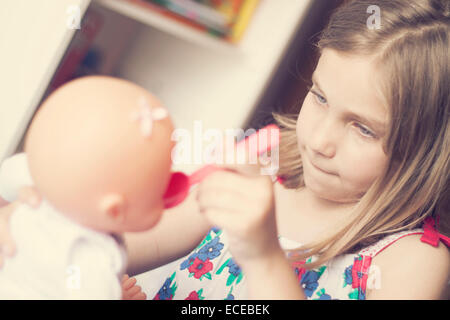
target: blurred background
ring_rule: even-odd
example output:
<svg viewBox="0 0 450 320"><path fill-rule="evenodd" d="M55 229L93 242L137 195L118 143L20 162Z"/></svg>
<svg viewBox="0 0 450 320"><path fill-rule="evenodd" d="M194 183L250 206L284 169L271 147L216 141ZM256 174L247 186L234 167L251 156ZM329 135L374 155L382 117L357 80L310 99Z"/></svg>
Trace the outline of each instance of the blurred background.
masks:
<svg viewBox="0 0 450 320"><path fill-rule="evenodd" d="M309 80L316 62L314 44L332 12L343 0L42 0L38 1L18 0L3 0L0 14L1 62L0 88L4 99L0 107L0 160L22 149L24 134L41 101L62 84L77 77L94 74L111 75L130 80L144 87L156 95L169 110L176 127L192 131L194 122L201 121L202 129L258 128L272 121L271 112L298 112L307 90L305 80ZM181 170L190 171L196 167L184 166Z"/></svg>

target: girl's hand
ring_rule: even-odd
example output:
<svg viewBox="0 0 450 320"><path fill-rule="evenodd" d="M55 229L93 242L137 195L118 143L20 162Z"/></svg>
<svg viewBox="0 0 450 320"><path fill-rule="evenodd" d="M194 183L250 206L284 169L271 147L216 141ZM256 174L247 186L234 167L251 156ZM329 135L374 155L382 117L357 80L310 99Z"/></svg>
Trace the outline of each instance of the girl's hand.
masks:
<svg viewBox="0 0 450 320"><path fill-rule="evenodd" d="M278 240L274 204L274 193L272 179L266 175L261 175L261 169L257 166L242 165L234 167L234 171L215 172L209 176L200 184L197 198L201 212L215 225L225 230L229 239L230 250L235 260L242 268L246 276L248 299L306 299L302 289L298 284L297 277L293 271L281 248Z"/></svg>
<svg viewBox="0 0 450 320"><path fill-rule="evenodd" d="M5 206L0 208L0 268L3 264L3 261L7 258L13 256L15 252L15 244L9 230L9 220L11 215L16 208L20 202L25 203L29 205L34 208L38 207L41 201L41 197L38 193L33 187L27 186L20 189L18 197L18 201L9 204Z"/></svg>
<svg viewBox="0 0 450 320"><path fill-rule="evenodd" d="M122 300L146 300L147 298L146 294L142 291L141 287L136 285L137 280L135 278L131 278L126 274L125 273L122 279Z"/></svg>
<svg viewBox="0 0 450 320"><path fill-rule="evenodd" d="M281 250L277 237L277 231L274 207L274 197L273 184L270 176L260 174L260 166L240 165L233 167L233 170L215 172L203 180L199 186L197 199L199 204L200 210L212 224L225 230L230 240L230 249L237 262L245 268L245 264L279 254Z"/></svg>

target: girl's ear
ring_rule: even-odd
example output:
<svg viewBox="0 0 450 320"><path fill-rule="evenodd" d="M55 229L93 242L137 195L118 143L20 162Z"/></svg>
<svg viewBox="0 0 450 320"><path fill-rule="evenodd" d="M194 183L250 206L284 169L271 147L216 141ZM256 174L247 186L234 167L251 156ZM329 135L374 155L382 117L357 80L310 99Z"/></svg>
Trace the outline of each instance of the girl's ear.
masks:
<svg viewBox="0 0 450 320"><path fill-rule="evenodd" d="M126 202L124 196L116 193L109 193L101 198L99 202L99 209L102 214L108 218L120 223L125 220L126 212Z"/></svg>

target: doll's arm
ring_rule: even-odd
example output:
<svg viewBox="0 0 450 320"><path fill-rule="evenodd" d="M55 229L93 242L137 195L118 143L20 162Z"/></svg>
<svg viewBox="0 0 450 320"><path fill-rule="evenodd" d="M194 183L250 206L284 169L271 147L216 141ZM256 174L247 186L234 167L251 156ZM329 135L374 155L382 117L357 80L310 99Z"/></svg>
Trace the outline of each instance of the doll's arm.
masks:
<svg viewBox="0 0 450 320"><path fill-rule="evenodd" d="M183 203L164 212L160 222L154 227L147 231L139 233L125 233L124 238L128 254L128 266L127 273L131 275L135 275L158 267L173 261L184 256L193 250L200 242L212 226L200 213L196 199L197 189L194 188Z"/></svg>
<svg viewBox="0 0 450 320"><path fill-rule="evenodd" d="M25 153L18 153L4 160L0 166L0 207L2 202L11 202L18 199L20 188L26 186L30 186L34 184L32 180L31 176L29 172L27 160Z"/></svg>

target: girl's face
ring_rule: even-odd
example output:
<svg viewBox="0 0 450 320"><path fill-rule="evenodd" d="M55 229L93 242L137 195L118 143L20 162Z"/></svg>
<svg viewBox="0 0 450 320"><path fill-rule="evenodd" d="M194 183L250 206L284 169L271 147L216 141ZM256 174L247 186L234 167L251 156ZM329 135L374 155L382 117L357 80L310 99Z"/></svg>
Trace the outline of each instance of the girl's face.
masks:
<svg viewBox="0 0 450 320"><path fill-rule="evenodd" d="M354 202L361 198L381 172L387 163L387 157L382 148L382 139L388 126L388 113L377 95L374 75L376 71L369 59L363 57L347 56L330 49L324 49L313 76L313 86L305 99L298 117L297 128L298 143L303 163L304 177L305 186L320 198L336 202L345 203Z"/></svg>

